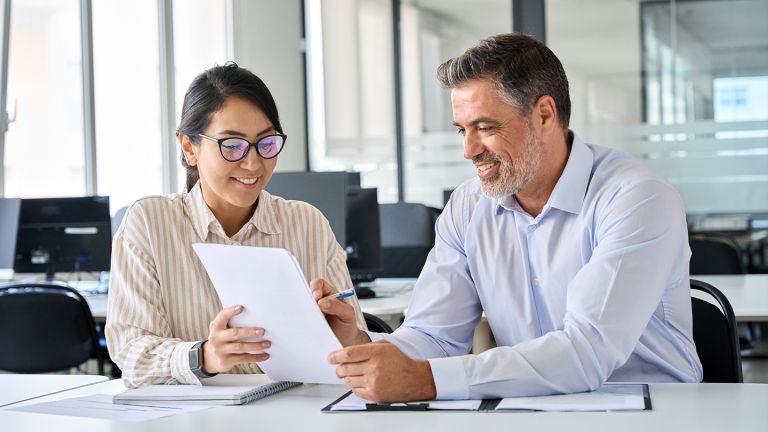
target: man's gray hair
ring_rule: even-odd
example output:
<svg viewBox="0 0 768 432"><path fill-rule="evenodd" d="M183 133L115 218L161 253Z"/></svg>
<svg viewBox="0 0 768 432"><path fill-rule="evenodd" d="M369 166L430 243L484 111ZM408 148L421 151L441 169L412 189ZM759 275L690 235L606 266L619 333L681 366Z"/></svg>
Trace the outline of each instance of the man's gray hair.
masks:
<svg viewBox="0 0 768 432"><path fill-rule="evenodd" d="M519 109L522 115L529 115L535 103L541 96L548 95L554 99L559 120L563 128L567 130L569 121L571 106L567 79L562 64L550 49L530 36L519 34L502 34L487 38L457 57L449 60L439 66L437 70L438 79L445 88L455 88L471 80L487 78L493 80L499 91L500 96L509 104Z"/></svg>

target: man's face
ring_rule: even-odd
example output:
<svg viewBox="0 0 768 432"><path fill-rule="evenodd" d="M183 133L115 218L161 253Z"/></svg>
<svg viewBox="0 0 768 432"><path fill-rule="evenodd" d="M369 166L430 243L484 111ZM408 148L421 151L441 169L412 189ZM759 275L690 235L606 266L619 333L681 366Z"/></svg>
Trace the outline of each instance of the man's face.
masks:
<svg viewBox="0 0 768 432"><path fill-rule="evenodd" d="M517 193L528 185L534 179L542 158L540 143L533 130L531 118L522 116L518 109L507 103L501 98L493 82L488 78L469 81L453 89L451 96L454 124L464 137L464 157L472 161L477 170L477 174L481 181L483 193L490 198L498 198Z"/></svg>

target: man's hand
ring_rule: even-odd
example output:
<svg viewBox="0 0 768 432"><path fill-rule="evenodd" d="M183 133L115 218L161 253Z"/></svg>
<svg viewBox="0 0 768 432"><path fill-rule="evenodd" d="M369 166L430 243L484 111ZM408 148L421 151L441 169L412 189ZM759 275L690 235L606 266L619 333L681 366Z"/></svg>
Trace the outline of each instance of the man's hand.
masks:
<svg viewBox="0 0 768 432"><path fill-rule="evenodd" d="M355 395L378 403L426 400L433 400L436 396L436 389L430 365L427 361L419 361L411 359L401 352L397 347L386 341L377 342L348 347L330 354L329 363L338 365L336 372L337 376L343 379L352 390Z"/></svg>
<svg viewBox="0 0 768 432"><path fill-rule="evenodd" d="M370 342L370 339L365 332L357 328L355 311L353 306L339 299L324 299L325 297L339 292L325 280L317 278L310 281L310 288L316 301L318 301L318 306L325 316L332 330L343 346L348 346Z"/></svg>

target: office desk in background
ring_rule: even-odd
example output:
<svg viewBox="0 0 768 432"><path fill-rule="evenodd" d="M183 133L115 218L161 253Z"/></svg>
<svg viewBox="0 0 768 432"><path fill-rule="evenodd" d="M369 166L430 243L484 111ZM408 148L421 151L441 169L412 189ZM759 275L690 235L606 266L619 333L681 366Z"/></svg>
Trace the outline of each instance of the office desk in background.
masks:
<svg viewBox="0 0 768 432"><path fill-rule="evenodd" d="M107 381L107 377L96 375L62 375L40 374L36 375L20 374L0 374L0 407L6 406L27 400L44 396L80 387ZM4 349L12 349L9 346Z"/></svg>
<svg viewBox="0 0 768 432"><path fill-rule="evenodd" d="M765 431L768 424L768 384L649 384L653 410L636 412L539 412L529 413L423 412L322 413L320 409L347 391L344 385L304 385L243 406L226 406L144 422L130 423L104 420L8 411L11 407L98 394L117 394L125 389L121 381L115 380L29 401L0 409L0 426L9 431L54 430L64 432L87 431L165 432L169 430L200 431L248 431L252 430L333 432L344 431L388 432L414 430L464 432L475 430L494 431L498 430L592 432L606 430L620 430L624 432L662 430L708 432L738 431L742 432Z"/></svg>
<svg viewBox="0 0 768 432"><path fill-rule="evenodd" d="M411 290L416 279L414 278L406 278L402 279L382 279L378 280L371 286L380 296L368 299L360 299L360 304L363 311L377 316L383 319L394 328L399 326L410 301L411 295ZM86 300L96 321L102 323L106 321L107 308L107 294L88 295L85 291L83 293Z"/></svg>
<svg viewBox="0 0 768 432"><path fill-rule="evenodd" d="M768 322L768 274L744 274L742 275L691 275L690 279L696 279L711 284L722 292L730 302L737 320L741 322Z"/></svg>
<svg viewBox="0 0 768 432"><path fill-rule="evenodd" d="M768 322L768 274L746 274L744 275L694 275L690 277L712 284L722 291L730 301L738 322ZM395 279L378 279L371 287L382 296L369 299L360 299L362 311L376 315L383 319L394 329L398 328L409 305L415 278L399 278ZM484 315L475 330L472 353L479 353L496 346L486 319ZM104 322L106 318L107 304L107 295L85 296L97 322Z"/></svg>

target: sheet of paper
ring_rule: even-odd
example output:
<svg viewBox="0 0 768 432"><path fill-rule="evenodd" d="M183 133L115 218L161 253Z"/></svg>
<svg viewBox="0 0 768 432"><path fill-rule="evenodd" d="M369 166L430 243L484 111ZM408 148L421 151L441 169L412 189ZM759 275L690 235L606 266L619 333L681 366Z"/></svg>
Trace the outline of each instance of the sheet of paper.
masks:
<svg viewBox="0 0 768 432"><path fill-rule="evenodd" d="M512 409L525 409L545 411L602 411L625 410L644 410L645 402L642 384L614 385L608 384L593 392L545 396L508 398L502 399L495 410Z"/></svg>
<svg viewBox="0 0 768 432"><path fill-rule="evenodd" d="M210 406L196 405L189 405L161 406L154 404L152 406L120 405L112 403L112 395L97 394L84 397L65 399L8 409L11 410L47 414L105 419L117 421L127 421L136 422L155 419L168 416L182 414L211 408Z"/></svg>
<svg viewBox="0 0 768 432"><path fill-rule="evenodd" d="M438 410L477 410L480 406L483 400L452 400L450 401L430 401L412 402L415 403L429 403L429 409ZM367 404L374 403L368 400L360 398L353 393L351 394L331 407L331 411L350 411L365 410Z"/></svg>
<svg viewBox="0 0 768 432"><path fill-rule="evenodd" d="M312 296L306 279L290 254L285 249L209 244L194 244L194 248L206 269L224 307L242 304L246 309L230 321L230 326L253 327L262 327L266 329L266 339L272 342L269 352L270 358L258 365L273 380L334 384L343 383L336 377L335 366L328 364L327 358L330 353L342 348Z"/></svg>

